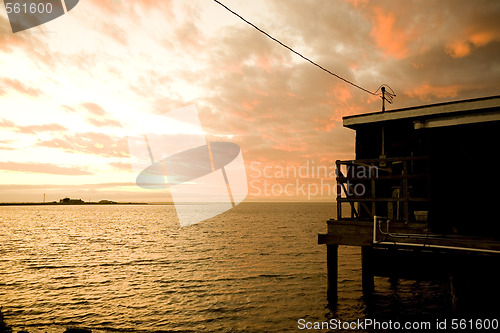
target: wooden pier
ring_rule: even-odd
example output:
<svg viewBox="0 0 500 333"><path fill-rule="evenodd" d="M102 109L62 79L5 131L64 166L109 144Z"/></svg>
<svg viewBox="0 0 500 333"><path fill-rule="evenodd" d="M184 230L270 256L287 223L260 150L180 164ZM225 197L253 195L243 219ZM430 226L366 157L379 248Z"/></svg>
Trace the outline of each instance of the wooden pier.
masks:
<svg viewBox="0 0 500 333"><path fill-rule="evenodd" d="M482 297L473 288L487 288L488 292L495 295L490 302L481 302L487 307L500 304L500 274L497 269L500 263L500 221L497 213L500 185L497 168L492 165L499 153L500 135L500 96L458 101L345 117L343 125L356 131L356 160L337 161L337 219L327 220L327 233L318 235L318 243L327 245L328 285L328 300L334 304L337 300L337 279L338 245L360 246L362 254L362 289L369 294L375 289L374 276L385 276L410 279L432 279L438 277L449 279L454 309L459 311L467 308L467 304L474 303L473 296Z"/></svg>

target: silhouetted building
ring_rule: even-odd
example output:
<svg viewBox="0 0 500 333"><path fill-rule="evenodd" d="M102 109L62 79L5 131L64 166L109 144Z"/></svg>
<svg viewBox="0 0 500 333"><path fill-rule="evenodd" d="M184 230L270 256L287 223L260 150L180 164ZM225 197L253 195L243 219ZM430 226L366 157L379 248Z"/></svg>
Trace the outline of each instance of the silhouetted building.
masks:
<svg viewBox="0 0 500 333"><path fill-rule="evenodd" d="M500 227L497 211L499 183L495 165L499 154L500 132L500 96L481 98L443 103L344 117L343 125L356 131L355 160L337 161L337 218L327 221L328 233L319 235L319 243L327 245L329 280L329 299L336 300L337 286L337 245L362 246L363 286L365 290L373 289L373 275L420 276L438 272L451 275L453 299L467 289L465 281L473 281L472 275L483 280L472 285L497 285L488 291L500 292L497 282L491 281L500 260Z"/></svg>
<svg viewBox="0 0 500 333"><path fill-rule="evenodd" d="M116 204L117 202L109 200L101 200L97 203L100 204Z"/></svg>
<svg viewBox="0 0 500 333"><path fill-rule="evenodd" d="M66 198L60 199L59 203L62 204L84 204L84 201L80 199L72 199L68 197L64 197Z"/></svg>

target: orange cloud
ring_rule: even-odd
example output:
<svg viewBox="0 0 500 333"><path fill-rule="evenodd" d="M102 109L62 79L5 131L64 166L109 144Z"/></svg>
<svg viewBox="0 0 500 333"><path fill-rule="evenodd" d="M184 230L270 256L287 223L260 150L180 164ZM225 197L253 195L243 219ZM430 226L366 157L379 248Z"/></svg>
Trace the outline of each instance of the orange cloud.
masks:
<svg viewBox="0 0 500 333"><path fill-rule="evenodd" d="M456 58L461 58L469 55L472 51L473 47L479 47L484 46L488 44L498 38L493 31L479 31L481 32L470 33L469 36L461 40L456 41L446 44L446 51L451 57Z"/></svg>
<svg viewBox="0 0 500 333"><path fill-rule="evenodd" d="M38 36L31 34L24 34L26 33L16 34L12 33L12 30L9 21L7 17L2 15L0 18L0 51L7 52L11 52L16 49L20 47L26 47L26 51L27 50L33 47L33 44L37 44L39 41Z"/></svg>
<svg viewBox="0 0 500 333"><path fill-rule="evenodd" d="M273 149L285 151L290 152L303 152L307 151L308 145L300 140L295 140L295 142L294 143L286 142L281 142L272 146Z"/></svg>
<svg viewBox="0 0 500 333"><path fill-rule="evenodd" d="M373 7L373 17L372 19L373 27L370 33L370 36L374 37L378 47L385 50L387 55L400 59L407 57L407 44L409 37L406 33L395 29L396 15L392 12L388 12L380 7Z"/></svg>
<svg viewBox="0 0 500 333"><path fill-rule="evenodd" d="M101 106L95 103L87 102L82 104L82 105L91 115L96 117L86 117L87 122L97 127L122 127L122 124L118 120L112 119L108 112L104 110Z"/></svg>
<svg viewBox="0 0 500 333"><path fill-rule="evenodd" d="M37 97L41 95L42 91L38 89L34 88L28 87L18 80L7 78L3 77L5 78L0 79L0 84L4 86L6 88L10 88L22 94L28 95L33 97ZM5 93L5 90L0 90L0 95L2 95L2 92Z"/></svg>
<svg viewBox="0 0 500 333"><path fill-rule="evenodd" d="M16 128L16 125L11 121L10 120L2 119L0 122L0 128Z"/></svg>
<svg viewBox="0 0 500 333"><path fill-rule="evenodd" d="M67 128L59 124L53 123L49 124L37 125L33 125L23 126L17 125L11 121L4 119L0 120L0 128L9 128L14 130L17 132L25 134L34 134L40 132L66 131Z"/></svg>
<svg viewBox="0 0 500 333"><path fill-rule="evenodd" d="M59 124L53 123L51 124L40 125L20 126L18 127L19 131L25 134L34 134L38 132L46 132L61 131L65 131L68 129L67 128Z"/></svg>
<svg viewBox="0 0 500 333"><path fill-rule="evenodd" d="M493 31L483 31L481 32L475 33L470 36L470 41L477 47L483 46L491 42L496 38L499 39Z"/></svg>
<svg viewBox="0 0 500 333"><path fill-rule="evenodd" d="M122 125L118 120L112 119L103 119L91 118L87 118L87 121L91 124L97 127L122 127Z"/></svg>
<svg viewBox="0 0 500 333"><path fill-rule="evenodd" d="M186 21L175 30L178 41L186 48L194 48L195 50L204 42L204 37L202 33L198 28L193 22Z"/></svg>
<svg viewBox="0 0 500 333"><path fill-rule="evenodd" d="M319 126L315 127L315 130L319 131L330 132L337 126L339 120L334 116L331 117L327 119L316 119L316 123L317 121L319 124Z"/></svg>
<svg viewBox="0 0 500 333"><path fill-rule="evenodd" d="M267 72L271 72L272 64L269 58L265 56L262 55L258 56L258 57L256 62L257 66L261 68Z"/></svg>
<svg viewBox="0 0 500 333"><path fill-rule="evenodd" d="M67 135L49 140L39 141L37 145L42 147L57 148L72 153L81 153L105 156L110 157L128 157L128 143L126 138L115 138L102 133L88 132L86 133L77 133L73 135Z"/></svg>
<svg viewBox="0 0 500 333"><path fill-rule="evenodd" d="M137 15L136 9L140 8L143 10L153 10L162 9L164 13L169 15L171 18L173 15L172 9L173 5L171 0L141 0L133 3L129 3L124 1L100 0L86 0L90 2L96 7L108 14L121 15L127 11L131 14Z"/></svg>
<svg viewBox="0 0 500 333"><path fill-rule="evenodd" d="M243 101L242 100L241 105L245 111L250 111L254 110L257 105L261 103L259 100L255 100L251 101Z"/></svg>
<svg viewBox="0 0 500 333"><path fill-rule="evenodd" d="M99 116L103 116L107 113L102 107L95 103L89 102L85 103L83 103L82 106L86 108L91 114Z"/></svg>
<svg viewBox="0 0 500 333"><path fill-rule="evenodd" d="M12 142L13 141L7 140L0 140L0 150L15 150L15 148L9 146Z"/></svg>
<svg viewBox="0 0 500 333"><path fill-rule="evenodd" d="M47 174L66 175L76 176L77 175L91 175L94 174L82 168L78 167L68 167L60 166L52 164L44 163L29 163L7 162L0 162L0 169L3 170L20 172L41 173Z"/></svg>
<svg viewBox="0 0 500 333"><path fill-rule="evenodd" d="M369 1L370 0L346 0L347 2L352 4L355 7L366 7L368 5Z"/></svg>
<svg viewBox="0 0 500 333"><path fill-rule="evenodd" d="M410 90L405 92L405 94L412 98L416 97L422 100L427 101L431 100L433 98L431 97L440 98L454 97L458 96L459 92L462 88L462 85L437 86L433 86L429 84L425 83Z"/></svg>
<svg viewBox="0 0 500 333"><path fill-rule="evenodd" d="M333 104L337 102L345 103L349 101L352 97L352 93L349 86L348 88L344 83L339 83L334 86L331 90L327 92L327 96L334 96L335 100L330 102Z"/></svg>
<svg viewBox="0 0 500 333"><path fill-rule="evenodd" d="M446 52L451 56L454 58L459 58L464 57L470 54L471 50L471 48L470 44L466 41L456 41L458 42L449 43L446 47Z"/></svg>
<svg viewBox="0 0 500 333"><path fill-rule="evenodd" d="M127 171L132 172L132 168L130 163L115 162L112 162L108 163L108 165L115 169L122 171ZM135 182L134 185L136 185Z"/></svg>
<svg viewBox="0 0 500 333"><path fill-rule="evenodd" d="M75 112L75 109L70 106L66 105L61 105L61 108L63 108L65 112Z"/></svg>

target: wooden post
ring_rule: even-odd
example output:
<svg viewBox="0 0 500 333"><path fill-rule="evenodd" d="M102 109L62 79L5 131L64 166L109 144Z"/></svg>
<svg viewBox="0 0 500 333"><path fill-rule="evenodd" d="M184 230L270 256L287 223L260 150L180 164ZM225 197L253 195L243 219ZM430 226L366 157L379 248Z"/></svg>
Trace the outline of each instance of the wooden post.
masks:
<svg viewBox="0 0 500 333"><path fill-rule="evenodd" d="M341 181L340 178L342 173L341 172L341 167L340 160L336 160L336 173L337 183L336 187L337 195L337 218L338 220L342 219L342 204L340 200L342 192L342 186L343 185L339 186Z"/></svg>
<svg viewBox="0 0 500 333"><path fill-rule="evenodd" d="M406 222L410 221L409 220L409 201L410 195L408 187L408 169L407 162L406 159L403 163L403 176L402 180L403 186L402 185L403 209L403 220ZM398 204L399 206L399 201Z"/></svg>
<svg viewBox="0 0 500 333"><path fill-rule="evenodd" d="M460 308L460 304L459 299L460 299L459 294L457 288L457 277L454 273L450 273L449 278L450 276L450 288L452 307L452 311L455 313L459 312Z"/></svg>
<svg viewBox="0 0 500 333"><path fill-rule="evenodd" d="M371 196L372 200L371 205L371 213L372 217L376 216L376 204L375 200L376 196L375 179L375 177L371 177ZM375 167L375 163L372 162L370 166Z"/></svg>
<svg viewBox="0 0 500 333"><path fill-rule="evenodd" d="M371 294L374 290L374 284L373 261L373 248L365 246L361 248L362 252L362 288L364 293Z"/></svg>
<svg viewBox="0 0 500 333"><path fill-rule="evenodd" d="M338 245L327 244L327 268L328 280L327 299L329 303L336 303L338 299Z"/></svg>

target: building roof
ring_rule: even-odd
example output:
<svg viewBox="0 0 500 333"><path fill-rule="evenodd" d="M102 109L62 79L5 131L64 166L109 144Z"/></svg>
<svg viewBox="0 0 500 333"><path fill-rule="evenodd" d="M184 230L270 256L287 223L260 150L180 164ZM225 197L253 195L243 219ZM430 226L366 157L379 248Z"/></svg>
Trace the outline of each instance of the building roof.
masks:
<svg viewBox="0 0 500 333"><path fill-rule="evenodd" d="M456 101L405 108L382 112L375 112L366 114L343 117L343 126L354 129L360 125L379 123L398 120L413 119L415 129L429 128L483 122L500 121L500 95L487 97Z"/></svg>

